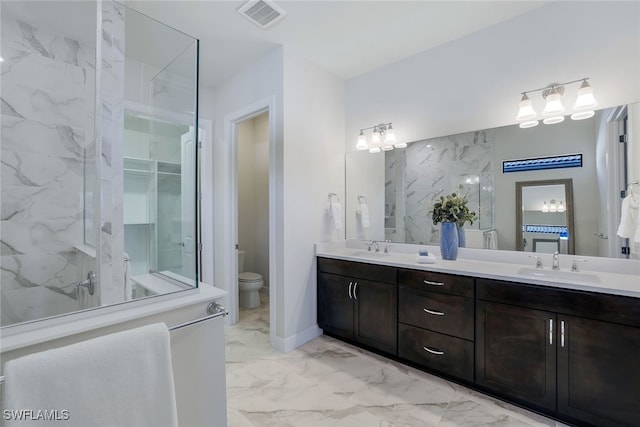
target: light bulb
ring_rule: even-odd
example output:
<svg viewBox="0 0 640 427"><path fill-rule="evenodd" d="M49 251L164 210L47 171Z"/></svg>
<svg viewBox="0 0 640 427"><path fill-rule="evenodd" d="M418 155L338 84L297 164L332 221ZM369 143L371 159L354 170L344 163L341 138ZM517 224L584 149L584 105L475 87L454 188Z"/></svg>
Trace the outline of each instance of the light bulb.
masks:
<svg viewBox="0 0 640 427"><path fill-rule="evenodd" d="M537 126L540 123L536 120L532 120L534 121L526 121L519 124L519 127L522 128L529 128Z"/></svg>
<svg viewBox="0 0 640 427"><path fill-rule="evenodd" d="M543 119L543 123L548 125L551 124L555 124L563 122L565 120L564 116L560 116L555 116Z"/></svg>
<svg viewBox="0 0 640 427"><path fill-rule="evenodd" d="M557 212L557 208L556 205L555 200L552 200L550 201L549 212L553 213Z"/></svg>
<svg viewBox="0 0 640 427"><path fill-rule="evenodd" d="M558 207L557 211L560 212L565 212L565 207L563 201L560 201L558 205Z"/></svg>
<svg viewBox="0 0 640 427"><path fill-rule="evenodd" d="M549 206L548 206L546 201L545 200L542 208L542 212L546 212L545 213L549 212Z"/></svg>
<svg viewBox="0 0 640 427"><path fill-rule="evenodd" d="M533 108L532 103L526 93L523 93L520 103L519 110L516 119L520 121L529 121L536 118L537 114Z"/></svg>

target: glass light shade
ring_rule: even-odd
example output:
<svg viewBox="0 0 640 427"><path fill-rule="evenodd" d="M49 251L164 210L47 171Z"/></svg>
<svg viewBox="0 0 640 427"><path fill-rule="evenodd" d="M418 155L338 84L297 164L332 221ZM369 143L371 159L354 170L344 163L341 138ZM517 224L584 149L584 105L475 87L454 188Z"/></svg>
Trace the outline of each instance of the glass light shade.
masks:
<svg viewBox="0 0 640 427"><path fill-rule="evenodd" d="M378 153L382 150L378 147L373 147L369 149L369 153L374 153L372 154Z"/></svg>
<svg viewBox="0 0 640 427"><path fill-rule="evenodd" d="M532 103L528 96L524 93L521 99L519 110L516 119L520 121L523 120L530 120L534 119L537 115L533 108Z"/></svg>
<svg viewBox="0 0 640 427"><path fill-rule="evenodd" d="M394 145L394 147L399 149L401 148L405 148L407 147L407 143L405 142L396 142Z"/></svg>
<svg viewBox="0 0 640 427"><path fill-rule="evenodd" d="M390 151L394 149L394 146L391 144L387 144L386 142L382 145L381 149L384 151Z"/></svg>
<svg viewBox="0 0 640 427"><path fill-rule="evenodd" d="M563 201L560 201L558 205L557 211L560 212L565 212L566 209L565 208Z"/></svg>
<svg viewBox="0 0 640 427"><path fill-rule="evenodd" d="M530 121L526 121L519 124L519 127L522 128L529 128L537 126L539 123L539 121L537 120L534 120Z"/></svg>
<svg viewBox="0 0 640 427"><path fill-rule="evenodd" d="M542 212L546 212L545 213L549 212L549 207L546 201L545 200L542 208Z"/></svg>
<svg viewBox="0 0 640 427"><path fill-rule="evenodd" d="M391 125L391 123L387 129L385 136L385 144L387 144L394 145L396 142L396 138L395 133Z"/></svg>
<svg viewBox="0 0 640 427"><path fill-rule="evenodd" d="M547 118L546 117L543 121L544 124L555 124L563 122L565 120L564 116L560 116L562 115L558 116L555 116Z"/></svg>
<svg viewBox="0 0 640 427"><path fill-rule="evenodd" d="M553 213L558 211L557 210L556 204L554 200L552 200L550 201L549 212Z"/></svg>
<svg viewBox="0 0 640 427"><path fill-rule="evenodd" d="M593 94L593 89L585 79L581 86L578 90L577 94L577 98L573 107L573 111L588 110L593 110L598 104L598 103Z"/></svg>
<svg viewBox="0 0 640 427"><path fill-rule="evenodd" d="M366 138L362 130L361 130L357 140L356 149L359 150L365 150L369 148L367 143Z"/></svg>
<svg viewBox="0 0 640 427"><path fill-rule="evenodd" d="M372 132L371 145L373 147L380 147L381 143L380 133L378 132L377 128Z"/></svg>
<svg viewBox="0 0 640 427"><path fill-rule="evenodd" d="M594 116L595 112L592 110L588 111L583 111L571 114L571 119L573 120L582 120L590 118Z"/></svg>
<svg viewBox="0 0 640 427"><path fill-rule="evenodd" d="M543 112L544 115L554 115L561 114L565 109L562 103L561 99L561 95L554 89L546 98L546 103Z"/></svg>

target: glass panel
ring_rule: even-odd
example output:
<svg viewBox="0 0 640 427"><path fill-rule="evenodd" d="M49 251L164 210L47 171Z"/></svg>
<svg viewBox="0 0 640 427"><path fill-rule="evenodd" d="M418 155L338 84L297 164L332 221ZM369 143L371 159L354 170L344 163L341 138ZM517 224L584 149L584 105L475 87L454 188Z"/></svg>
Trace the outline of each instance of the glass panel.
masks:
<svg viewBox="0 0 640 427"><path fill-rule="evenodd" d="M128 74L138 76L136 81L127 78L125 121L124 225L125 251L131 261L132 280L135 285L134 297L150 295L158 290L149 284L149 276L172 284L178 289L197 284L196 197L196 162L197 158L195 101L197 87L193 84L196 74L197 42L192 38L167 27L136 12L127 10L127 45L125 67ZM148 40L160 40L158 51L148 48Z"/></svg>

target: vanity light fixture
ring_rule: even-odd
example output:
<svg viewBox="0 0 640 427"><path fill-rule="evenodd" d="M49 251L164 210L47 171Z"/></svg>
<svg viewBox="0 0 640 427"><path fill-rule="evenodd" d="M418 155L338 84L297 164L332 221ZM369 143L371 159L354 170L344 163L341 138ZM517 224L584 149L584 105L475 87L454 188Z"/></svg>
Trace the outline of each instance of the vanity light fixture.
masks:
<svg viewBox="0 0 640 427"><path fill-rule="evenodd" d="M593 94L593 89L588 82L589 77L580 79L563 83L553 83L545 87L522 92L518 113L516 119L521 122L519 128L526 128L533 127L538 124L537 115L528 94L534 92L542 92L542 96L545 101L545 105L542 114L546 117L542 120L544 124L555 124L564 121L564 116L565 108L562 102L562 98L565 92L565 86L579 82L583 82L578 90L576 100L573 106L573 112L570 119L577 120L583 120L591 117L595 114L593 110L598 104Z"/></svg>
<svg viewBox="0 0 640 427"><path fill-rule="evenodd" d="M358 140L356 146L356 150L369 150L370 153L378 153L381 151L389 151L395 148L406 148L407 144L404 142L398 142L391 122L360 129ZM371 141L367 143L367 141L364 131L368 130L372 128Z"/></svg>

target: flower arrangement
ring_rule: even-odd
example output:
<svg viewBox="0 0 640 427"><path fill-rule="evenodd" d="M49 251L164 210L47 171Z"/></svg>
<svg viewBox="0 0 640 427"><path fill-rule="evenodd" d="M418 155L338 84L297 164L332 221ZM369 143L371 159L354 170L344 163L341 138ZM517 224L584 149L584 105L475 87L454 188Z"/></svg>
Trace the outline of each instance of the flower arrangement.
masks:
<svg viewBox="0 0 640 427"><path fill-rule="evenodd" d="M435 203L433 209L429 212L432 214L433 224L436 225L442 222L450 222L455 223L461 228L467 221L472 225L474 220L476 217L476 213L468 208L466 198L456 193L451 194L446 196L441 196L439 201Z"/></svg>

